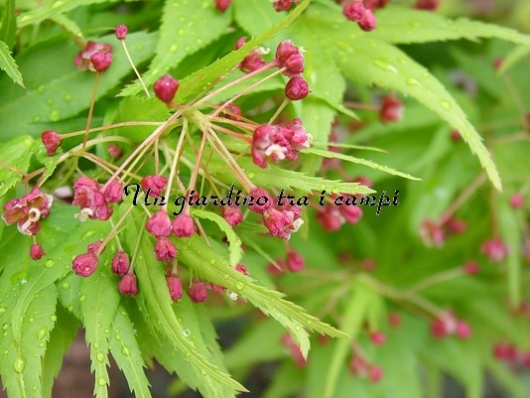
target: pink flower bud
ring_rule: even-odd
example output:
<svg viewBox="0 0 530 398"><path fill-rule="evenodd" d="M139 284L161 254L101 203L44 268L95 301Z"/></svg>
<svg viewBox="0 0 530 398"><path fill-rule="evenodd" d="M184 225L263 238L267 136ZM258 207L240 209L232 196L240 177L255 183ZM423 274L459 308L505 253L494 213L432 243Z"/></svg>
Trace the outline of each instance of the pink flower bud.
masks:
<svg viewBox="0 0 530 398"><path fill-rule="evenodd" d="M129 270L130 267L129 258L128 254L123 251L118 251L114 256L112 260L112 262L111 269L114 274L122 276L126 274Z"/></svg>
<svg viewBox="0 0 530 398"><path fill-rule="evenodd" d="M499 263L503 261L508 254L509 249L506 245L501 239L497 238L493 238L482 243L481 248L481 252L493 263Z"/></svg>
<svg viewBox="0 0 530 398"><path fill-rule="evenodd" d="M171 262L177 255L177 250L174 245L169 238L165 237L161 237L157 239L155 246L155 250L156 257L158 261L162 261Z"/></svg>
<svg viewBox="0 0 530 398"><path fill-rule="evenodd" d="M118 288L121 294L130 296L134 296L138 294L138 289L136 277L133 273L126 273L122 278L119 283Z"/></svg>
<svg viewBox="0 0 530 398"><path fill-rule="evenodd" d="M291 40L285 40L281 42L280 42L277 48L275 57L277 62L282 66L284 65L288 58L295 54L299 54L299 50L298 49L293 43Z"/></svg>
<svg viewBox="0 0 530 398"><path fill-rule="evenodd" d="M347 4L343 7L343 14L348 20L356 22L360 21L364 16L366 11L366 9L364 5L361 1L354 1Z"/></svg>
<svg viewBox="0 0 530 398"><path fill-rule="evenodd" d="M121 148L118 146L114 144L109 144L108 148L108 152L110 157L115 160L119 160L122 156L123 152Z"/></svg>
<svg viewBox="0 0 530 398"><path fill-rule="evenodd" d="M372 332L370 335L370 339L374 345L381 345L386 342L386 337L384 333L378 331L376 332Z"/></svg>
<svg viewBox="0 0 530 398"><path fill-rule="evenodd" d="M172 300L176 302L177 301L182 297L183 293L183 289L181 279L176 275L173 274L166 277L167 284L170 295Z"/></svg>
<svg viewBox="0 0 530 398"><path fill-rule="evenodd" d="M285 88L285 93L286 97L292 100L300 100L304 98L308 95L309 91L308 84L303 78L299 76L295 76L290 79Z"/></svg>
<svg viewBox="0 0 530 398"><path fill-rule="evenodd" d="M249 273L246 266L242 264L238 263L235 267L236 270L241 273L248 276L249 274Z"/></svg>
<svg viewBox="0 0 530 398"><path fill-rule="evenodd" d="M83 277L87 277L93 274L96 269L98 265L98 259L94 253L90 252L88 253L84 253L76 256L72 263L72 268L74 272L78 275Z"/></svg>
<svg viewBox="0 0 530 398"><path fill-rule="evenodd" d="M467 263L463 266L465 274L472 275L477 274L480 268L479 264L471 261Z"/></svg>
<svg viewBox="0 0 530 398"><path fill-rule="evenodd" d="M420 226L420 235L425 245L430 246L442 247L445 241L445 235L442 228L435 222L431 220L425 219Z"/></svg>
<svg viewBox="0 0 530 398"><path fill-rule="evenodd" d="M95 52L90 58L90 60L95 70L96 71L101 73L106 71L110 66L112 62L112 54L108 52Z"/></svg>
<svg viewBox="0 0 530 398"><path fill-rule="evenodd" d="M42 247L39 243L34 243L31 245L30 252L30 257L34 260L38 260L44 256L45 254Z"/></svg>
<svg viewBox="0 0 530 398"><path fill-rule="evenodd" d="M194 235L195 229L193 218L189 214L183 213L177 216L176 216L171 225L171 229L173 233L176 237L190 237Z"/></svg>
<svg viewBox="0 0 530 398"><path fill-rule="evenodd" d="M456 325L455 333L458 338L463 339L467 339L471 334L471 329L468 323L467 323L463 321L458 321Z"/></svg>
<svg viewBox="0 0 530 398"><path fill-rule="evenodd" d="M254 199L254 203L248 206L249 210L255 213L262 214L272 207L274 203L274 200L264 188L255 187L249 192L249 196L250 196Z"/></svg>
<svg viewBox="0 0 530 398"><path fill-rule="evenodd" d="M447 311L443 311L432 321L431 326L431 335L435 338L440 339L445 337L454 333L456 329L457 322L454 316L451 312Z"/></svg>
<svg viewBox="0 0 530 398"><path fill-rule="evenodd" d="M388 316L388 321L391 327L396 328L400 327L401 325L401 318L400 314L395 312L391 312Z"/></svg>
<svg viewBox="0 0 530 398"><path fill-rule="evenodd" d="M381 368L374 365L372 366L371 367L369 373L369 379L372 383L376 383L380 381L383 375L382 369Z"/></svg>
<svg viewBox="0 0 530 398"><path fill-rule="evenodd" d="M168 237L171 231L171 221L166 211L164 210L159 210L153 214L146 224L146 230L154 236L155 238Z"/></svg>
<svg viewBox="0 0 530 398"><path fill-rule="evenodd" d="M360 28L365 31L370 31L374 30L377 26L375 16L371 10L367 8L364 17L359 21L357 23Z"/></svg>
<svg viewBox="0 0 530 398"><path fill-rule="evenodd" d="M102 240L98 240L98 241L92 243L88 245L87 246L87 252L90 253L95 253L101 246L103 242ZM105 247L104 247L100 254L104 252L105 251Z"/></svg>
<svg viewBox="0 0 530 398"><path fill-rule="evenodd" d="M463 220L454 218L450 218L446 223L447 228L451 233L456 234L460 234L464 232L467 228L467 223Z"/></svg>
<svg viewBox="0 0 530 398"><path fill-rule="evenodd" d="M344 222L344 219L341 215L338 208L330 204L326 204L323 208L318 209L316 216L317 221L319 222L326 231L335 231L339 230Z"/></svg>
<svg viewBox="0 0 530 398"><path fill-rule="evenodd" d="M524 203L523 195L519 193L516 193L512 195L510 199L510 206L514 209L518 209L522 207Z"/></svg>
<svg viewBox="0 0 530 398"><path fill-rule="evenodd" d="M305 265L305 263L304 259L299 253L294 251L290 251L287 255L286 261L286 265L288 269L292 272L298 272L304 269Z"/></svg>
<svg viewBox="0 0 530 398"><path fill-rule="evenodd" d="M240 65L240 69L242 72L249 73L259 69L265 65L265 61L259 51L254 50L244 58Z"/></svg>
<svg viewBox="0 0 530 398"><path fill-rule="evenodd" d="M304 70L304 58L299 52L292 55L285 61L284 66L286 67L286 71L282 73L287 76L292 77L301 74Z"/></svg>
<svg viewBox="0 0 530 398"><path fill-rule="evenodd" d="M232 2L232 0L215 0L215 5L218 10L222 12L224 12L228 9Z"/></svg>
<svg viewBox="0 0 530 398"><path fill-rule="evenodd" d="M230 226L234 227L241 223L243 220L243 215L241 211L238 207L234 206L229 206L231 207L224 207L222 211L222 215L225 220L227 221Z"/></svg>
<svg viewBox="0 0 530 398"><path fill-rule="evenodd" d="M121 201L123 196L123 188L121 183L117 181L113 182L107 186L103 195L105 200L110 203L116 203Z"/></svg>
<svg viewBox="0 0 530 398"><path fill-rule="evenodd" d="M363 213L361 208L356 206L350 206L344 205L338 207L339 211L341 215L347 222L352 224L356 224L359 220L362 217Z"/></svg>
<svg viewBox="0 0 530 398"><path fill-rule="evenodd" d="M41 135L41 139L45 147L46 151L49 156L53 156L56 152L61 143L61 138L59 134L55 131L44 131Z"/></svg>
<svg viewBox="0 0 530 398"><path fill-rule="evenodd" d="M401 101L400 101L392 95L388 95L383 97L382 103L380 111L380 119L383 124L385 124L389 122L393 122L401 120L403 111L403 107Z"/></svg>
<svg viewBox="0 0 530 398"><path fill-rule="evenodd" d="M162 101L166 103L170 103L173 99L179 87L179 81L175 79L170 75L166 74L154 83L154 91L156 96Z"/></svg>
<svg viewBox="0 0 530 398"><path fill-rule="evenodd" d="M144 192L147 193L149 189L149 194L153 196L160 196L162 193L167 183L167 179L162 176L152 175L144 177L141 181L141 186Z"/></svg>
<svg viewBox="0 0 530 398"><path fill-rule="evenodd" d="M126 25L120 24L122 25L118 25L115 29L115 34L117 39L120 40L125 40L126 36L128 32Z"/></svg>
<svg viewBox="0 0 530 398"><path fill-rule="evenodd" d="M188 290L188 294L191 300L196 303L201 303L205 301L206 300L208 296L208 292L207 288L206 283L205 283L201 281L194 281L190 288Z"/></svg>
<svg viewBox="0 0 530 398"><path fill-rule="evenodd" d="M290 9L292 4L291 1L292 0L276 0L273 4L275 11L278 12L286 11Z"/></svg>

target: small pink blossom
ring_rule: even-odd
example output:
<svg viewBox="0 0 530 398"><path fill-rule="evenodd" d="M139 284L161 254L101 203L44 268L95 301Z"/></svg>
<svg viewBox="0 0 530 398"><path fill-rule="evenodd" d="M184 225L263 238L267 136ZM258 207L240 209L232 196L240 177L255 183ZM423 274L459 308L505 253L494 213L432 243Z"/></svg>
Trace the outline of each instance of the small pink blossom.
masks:
<svg viewBox="0 0 530 398"><path fill-rule="evenodd" d="M79 255L75 257L72 263L72 268L74 272L78 275L83 277L87 277L93 274L96 269L98 265L98 259L96 255L92 252L87 252L89 253L84 253Z"/></svg>
<svg viewBox="0 0 530 398"><path fill-rule="evenodd" d="M182 297L183 293L183 289L181 280L178 275L174 274L173 274L166 277L167 284L171 299L174 301L177 301Z"/></svg>
<svg viewBox="0 0 530 398"><path fill-rule="evenodd" d="M176 216L171 225L171 229L173 234L177 237L190 237L194 235L195 229L193 218L187 213L183 213L177 216Z"/></svg>
<svg viewBox="0 0 530 398"><path fill-rule="evenodd" d="M174 245L169 238L165 237L161 237L157 239L155 246L155 254L158 261L163 261L170 262L176 258L177 254L177 250Z"/></svg>
<svg viewBox="0 0 530 398"><path fill-rule="evenodd" d="M92 41L88 41L84 49L77 54L74 62L77 67L81 71L89 70L95 72L96 69L91 58L94 54L99 53L111 53L113 49L112 45L104 43L100 43Z"/></svg>
<svg viewBox="0 0 530 398"><path fill-rule="evenodd" d="M114 274L122 276L126 274L129 270L130 267L129 258L128 254L126 252L119 250L114 256L112 260L111 269Z"/></svg>
<svg viewBox="0 0 530 398"><path fill-rule="evenodd" d="M161 209L152 215L146 224L146 230L152 235L156 238L167 237L169 236L172 227L170 218L165 209Z"/></svg>
<svg viewBox="0 0 530 398"><path fill-rule="evenodd" d="M481 252L493 263L499 263L503 261L508 254L509 250L507 245L499 238L494 237L482 243L481 248Z"/></svg>
<svg viewBox="0 0 530 398"><path fill-rule="evenodd" d="M149 194L153 196L160 196L164 190L167 183L167 179L162 176L152 175L144 177L141 181L141 186L144 192L147 193L149 189Z"/></svg>
<svg viewBox="0 0 530 398"><path fill-rule="evenodd" d="M166 74L159 79L154 83L154 91L156 96L162 101L166 103L171 103L179 87L179 81L175 79L170 75Z"/></svg>
<svg viewBox="0 0 530 398"><path fill-rule="evenodd" d="M208 290L205 282L199 281L194 281L191 286L188 290L188 294L191 300L196 303L201 303L205 301L207 299L208 295Z"/></svg>
<svg viewBox="0 0 530 398"><path fill-rule="evenodd" d="M34 243L31 245L30 252L30 257L34 260L38 260L44 256L45 254L42 247L39 243Z"/></svg>
<svg viewBox="0 0 530 398"><path fill-rule="evenodd" d="M118 288L121 294L131 296L136 296L138 292L137 280L135 275L132 273L126 273L122 278L119 283Z"/></svg>
<svg viewBox="0 0 530 398"><path fill-rule="evenodd" d="M59 134L55 131L46 130L48 131L44 131L41 135L41 139L45 147L48 156L52 156L54 155L61 144L61 138Z"/></svg>

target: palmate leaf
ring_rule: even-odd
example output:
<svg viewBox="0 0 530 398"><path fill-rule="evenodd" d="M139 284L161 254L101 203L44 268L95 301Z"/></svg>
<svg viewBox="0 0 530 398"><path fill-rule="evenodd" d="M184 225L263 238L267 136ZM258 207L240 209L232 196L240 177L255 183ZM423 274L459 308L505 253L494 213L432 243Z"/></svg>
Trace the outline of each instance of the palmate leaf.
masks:
<svg viewBox="0 0 530 398"><path fill-rule="evenodd" d="M73 40L65 35L40 42L22 53L17 58L21 71L27 78L25 82L28 88L24 90L10 82L9 79L0 77L0 129L3 138L8 139L23 133L35 136L50 128L50 124L73 117L89 107L95 74L88 71L80 72L72 62L80 49ZM101 99L120 84L121 80L132 71L122 47L116 44L117 40L114 35L107 35L96 40L114 45L112 66L101 76L95 100ZM135 32L127 35L127 45L132 58L137 64L152 56L156 33ZM43 69L42 64L48 65Z"/></svg>
<svg viewBox="0 0 530 398"><path fill-rule="evenodd" d="M279 22L271 27L266 31L249 41L237 51L234 51L204 68L196 72L182 80L175 100L182 103L187 101L204 90L221 76L226 74L236 65L240 62L254 49L286 27L296 19L309 4L309 0L302 0L298 6Z"/></svg>
<svg viewBox="0 0 530 398"><path fill-rule="evenodd" d="M408 179L417 181L421 179L419 179L408 174L400 172L389 167L372 162L367 160L330 151L321 149L313 148L305 149L304 148L303 153L309 153L332 159L334 158L342 160L353 163L362 165L394 175L402 177Z"/></svg>
<svg viewBox="0 0 530 398"><path fill-rule="evenodd" d="M198 384L198 388L205 397L213 397L220 391L224 391L227 387L231 391L230 395L235 395L235 391L246 391L243 386L231 378L217 366L209 361L202 352L198 350L194 343L186 337L187 333L183 324L185 318L177 318L172 306L172 301L169 294L163 268L159 266L154 256L152 242L143 234L143 228L131 222L131 227L127 229L127 241L132 248L139 245L138 254L134 266L139 283L141 296L139 300L145 300L145 306L151 317L156 320L155 325L156 329L160 331L162 339L168 339L177 350L179 355L187 362L187 371L192 373L192 379L187 379L185 374L179 374L190 385ZM198 383L193 382L198 379Z"/></svg>
<svg viewBox="0 0 530 398"><path fill-rule="evenodd" d="M126 377L131 392L134 392L136 397L150 398L151 394L149 390L149 382L145 374L144 369L145 364L135 334L134 326L124 308L121 305L117 310L113 321L111 333L109 333L110 343L110 351L116 363Z"/></svg>
<svg viewBox="0 0 530 398"><path fill-rule="evenodd" d="M225 32L230 22L230 13L222 13L216 10L214 2L207 0L181 1L167 0L164 6L163 13L155 55L147 72L142 76L146 85L150 85L170 69L175 67L187 56L206 46ZM123 90L120 95L126 96L135 94L141 90L141 82L137 81Z"/></svg>
<svg viewBox="0 0 530 398"><path fill-rule="evenodd" d="M0 41L0 70L4 70L11 79L17 84L25 88L23 81L22 76L14 59L11 54L9 48L5 42Z"/></svg>
<svg viewBox="0 0 530 398"><path fill-rule="evenodd" d="M389 6L377 11L378 28L369 34L373 37L389 43L402 44L432 42L449 40L466 39L475 40L481 38L498 38L530 47L530 36L522 34L514 30L496 25L465 19L450 20L436 13L398 7Z"/></svg>
<svg viewBox="0 0 530 398"><path fill-rule="evenodd" d="M282 293L270 290L252 283L252 279L235 270L224 257L210 247L200 238L195 236L189 239L181 239L176 242L176 246L180 250L179 258L197 273L201 278L223 286L248 300L266 314L274 318L290 331L297 340L303 353L307 355L310 346L307 331L314 331L336 337L344 337L343 333L326 324L321 322L316 318L308 314L300 307L284 299Z"/></svg>
<svg viewBox="0 0 530 398"><path fill-rule="evenodd" d="M217 214L212 212L198 209L193 209L192 216L199 218L206 219L212 221L217 224L220 229L225 233L229 243L230 263L231 266L234 266L238 264L242 258L243 252L241 245L242 244L240 239L234 231L233 228L224 218Z"/></svg>
<svg viewBox="0 0 530 398"><path fill-rule="evenodd" d="M353 80L365 84L373 84L389 89L397 90L413 97L437 114L454 128L459 131L464 141L469 145L472 152L477 155L482 166L486 171L492 183L497 189L501 190L502 186L497 169L489 153L483 144L482 139L470 122L461 108L440 82L430 74L428 70L418 64L397 48L378 40L363 36L348 44L338 55L338 62L347 76ZM333 36L335 40L346 44L347 39Z"/></svg>
<svg viewBox="0 0 530 398"><path fill-rule="evenodd" d="M0 144L0 198L4 196L9 190L17 185L23 179L23 173L27 172L30 164L31 158L33 153L32 150L35 144L33 138L26 136L20 136L7 142Z"/></svg>
<svg viewBox="0 0 530 398"><path fill-rule="evenodd" d="M95 381L94 394L99 398L108 396L108 391L109 379L107 369L108 364L109 366L108 352L110 348L109 339L109 335L119 302L120 296L116 287L116 280L109 275L108 267L100 267L93 275L83 279L80 288L80 297L83 322L86 331L85 338L90 347L91 370L95 372ZM101 255L99 261L103 264L108 264L110 260L109 256Z"/></svg>

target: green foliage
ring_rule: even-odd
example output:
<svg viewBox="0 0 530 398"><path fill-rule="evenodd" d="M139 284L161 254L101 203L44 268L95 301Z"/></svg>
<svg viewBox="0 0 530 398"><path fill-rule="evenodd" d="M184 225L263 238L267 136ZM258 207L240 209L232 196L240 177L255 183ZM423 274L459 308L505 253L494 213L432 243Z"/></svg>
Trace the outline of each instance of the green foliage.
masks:
<svg viewBox="0 0 530 398"><path fill-rule="evenodd" d="M268 398L291 396L397 398L441 397L446 376L458 381L470 398L486 395L485 374L491 374L508 396L527 397L524 380L498 358L503 344L518 354L513 363L522 368L530 347L527 263L530 259L528 146L530 87L527 69L530 36L514 29L476 20L457 0L447 0L438 12L419 11L400 1L375 11L378 28L366 32L343 15L341 6L332 0L303 0L286 13L276 12L268 0L237 0L223 13L212 0L151 2L90 0L39 2L3 0L0 24L0 115L0 204L19 227L0 221L0 379L10 397L50 397L65 354L80 328L89 349L96 398L109 396L111 357L125 376L131 393L140 398L153 396L146 369L159 364L178 379L171 389L175 394L189 387L205 397L235 397L253 387L254 367L267 362L275 371L258 395ZM232 187L243 196L257 187L266 189L275 202L269 210L240 206L242 222L229 220L220 206L192 203L196 197L223 196ZM280 41L290 39L303 55L304 73L310 92L302 101L285 101L285 85L291 77L274 58ZM157 233L148 220L166 210L172 223L177 196L190 201L180 209L193 218L194 236L178 239L174 230ZM99 74L77 69L74 60L90 41L111 44L113 60L109 70ZM374 205L361 206L357 221L351 208L332 206L336 195L376 195L399 191L399 202L381 211ZM130 195L116 204L109 197L110 182L145 185L145 176L164 176L168 181L158 195ZM134 276L138 293L124 294L123 278L111 269L116 251L125 251L131 263L126 278ZM174 101L161 102L152 84L166 73L180 81ZM89 277L76 276L72 260L92 249L99 265ZM257 145L254 130L264 124L280 125L266 150ZM62 139L58 151L50 157L38 136L45 130L56 130ZM297 145L287 124L298 117L312 140ZM25 195L34 187L55 198L50 209L41 201L28 203ZM263 70L243 73L239 64L248 56L263 57ZM298 209L276 203L280 192L309 200ZM168 286L169 275L182 283L182 297L173 302ZM403 108L388 117L383 100L390 93ZM113 27L125 22L130 29L123 43L116 39ZM44 257L33 261L28 254L35 243L42 245ZM373 342L373 332L383 333L388 341L380 346ZM146 95L122 43L150 92ZM472 260L481 266L477 274L464 267ZM436 322L449 319L442 339ZM267 167L256 165L259 152L265 153ZM492 238L506 245L487 252ZM237 40L246 35L247 43L234 51ZM227 349L224 334L235 337ZM87 248L100 240L102 249ZM37 222L36 232L25 228Z"/></svg>

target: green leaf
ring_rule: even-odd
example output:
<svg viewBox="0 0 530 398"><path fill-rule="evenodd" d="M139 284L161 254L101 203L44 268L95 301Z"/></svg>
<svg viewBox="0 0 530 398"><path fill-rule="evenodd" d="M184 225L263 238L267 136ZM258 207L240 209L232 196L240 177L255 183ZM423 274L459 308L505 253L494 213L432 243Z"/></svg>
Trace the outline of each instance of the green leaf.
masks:
<svg viewBox="0 0 530 398"><path fill-rule="evenodd" d="M342 317L341 331L348 335L351 339L355 338L361 327L364 319L375 297L374 291L363 283L356 279L352 285L352 293ZM324 398L332 398L340 372L350 349L351 340L345 339L336 341L333 355L328 365L328 370L325 377L325 389L322 393Z"/></svg>
<svg viewBox="0 0 530 398"><path fill-rule="evenodd" d="M520 221L517 214L509 205L509 200L507 197L498 207L499 226L503 240L507 244L510 249L506 261L508 284L508 288L510 303L514 308L518 308L521 304L523 284L522 271L523 268L521 254L522 250L521 245L521 240Z"/></svg>
<svg viewBox="0 0 530 398"><path fill-rule="evenodd" d="M40 179L40 183L43 184L53 173L57 167L57 163L59 158L63 151L59 149L55 155L51 156L48 155L45 148L43 144L36 144L36 148L35 155L37 161L43 165L45 170Z"/></svg>
<svg viewBox="0 0 530 398"><path fill-rule="evenodd" d="M249 277L240 273L230 266L227 260L214 250L205 244L201 238L195 237L188 239L181 239L174 243L180 251L179 258L196 272L202 278L225 287L230 291L245 298L267 315L272 316L292 333L300 345L302 353L306 356L309 350L309 341L306 329L336 337L344 337L343 333L326 324L321 322L315 317L308 314L300 307L282 298L284 294L253 284Z"/></svg>
<svg viewBox="0 0 530 398"><path fill-rule="evenodd" d="M519 44L530 46L530 36L522 34L514 30L496 25L466 19L450 20L436 13L415 10L402 7L394 7L390 6L378 11L377 16L378 28L371 32L369 36L391 43L401 44L408 43L419 43L463 39L475 40L479 38L499 38Z"/></svg>
<svg viewBox="0 0 530 398"><path fill-rule="evenodd" d="M3 8L2 17L0 21L0 41L3 41L7 46L10 49L14 47L16 40L16 25L15 4L15 0L5 0L3 3Z"/></svg>
<svg viewBox="0 0 530 398"><path fill-rule="evenodd" d="M50 335L42 365L42 398L51 398L53 384L55 379L60 372L64 357L68 351L70 345L75 338L80 325L77 319L70 314L59 305L57 308L57 316L58 320Z"/></svg>
<svg viewBox="0 0 530 398"><path fill-rule="evenodd" d="M95 372L95 381L94 394L98 397L107 397L109 381L107 367L110 363L108 359L109 343L109 333L116 313L120 298L116 285L117 281L112 277L106 268L100 267L93 275L87 278L84 278L81 284L79 301L81 302L81 308L84 326L86 331L85 336L86 341L90 346L91 370ZM109 256L101 255L99 259L101 263L110 262Z"/></svg>
<svg viewBox="0 0 530 398"><path fill-rule="evenodd" d="M240 261L242 257L243 253L241 246L241 240L230 225L224 218L217 214L212 212L198 209L193 209L192 216L203 219L206 219L215 222L221 230L225 233L229 243L230 263L231 266L236 266Z"/></svg>
<svg viewBox="0 0 530 398"><path fill-rule="evenodd" d="M53 17L59 14L62 14L82 6L87 6L93 4L118 2L116 0L70 0L66 1L56 1L52 3L48 2L39 3L40 5L27 12L21 14L18 18L18 27L21 28L33 24L37 24L45 20Z"/></svg>
<svg viewBox="0 0 530 398"><path fill-rule="evenodd" d="M165 339L169 339L187 361L195 375L201 381L198 387L207 397L214 396L213 392L221 390L225 386L235 390L246 391L244 387L207 360L186 337L186 333L182 324L177 318L172 307L172 301L167 288L161 289L160 286L167 286L163 269L155 262L150 241L139 234L143 229L132 224L131 228L127 229L127 240L132 247L140 245L138 257L134 266L139 282L141 295L145 298L146 307L153 318L157 319L156 327L160 330ZM149 259L155 264L147 264Z"/></svg>
<svg viewBox="0 0 530 398"><path fill-rule="evenodd" d="M110 333L110 351L117 365L124 373L131 391L138 397L146 398L150 398L151 394L148 388L150 385L144 371L145 366L137 340L134 327L124 308L120 306L116 312L112 325L112 333Z"/></svg>
<svg viewBox="0 0 530 398"><path fill-rule="evenodd" d="M198 0L186 2L180 2L172 0L167 0L164 7L161 25L159 30L160 34L154 57L147 72L142 76L146 85L151 85L168 70L175 67L186 57L207 45L225 32L230 22L230 13L221 13L215 8L215 4L210 0ZM121 92L124 97L135 94L141 90L140 82L136 81Z"/></svg>
<svg viewBox="0 0 530 398"><path fill-rule="evenodd" d="M303 0L297 7L278 23L274 25L257 37L248 42L238 50L234 51L201 70L196 72L182 80L176 98L177 102L184 103L195 96L208 87L220 77L225 75L236 65L240 62L254 49L286 27L302 13L309 3L309 0Z"/></svg>
<svg viewBox="0 0 530 398"><path fill-rule="evenodd" d="M280 22L282 18L282 14L275 11L271 2L256 0L244 0L234 2L233 7L235 11L235 19L238 25L245 31L253 36L257 36L276 24Z"/></svg>
<svg viewBox="0 0 530 398"><path fill-rule="evenodd" d="M499 69L499 74L504 74L518 62L523 59L530 54L530 47L519 45L510 53L503 59L501 66Z"/></svg>
<svg viewBox="0 0 530 398"><path fill-rule="evenodd" d="M363 36L353 41L349 41L347 36L337 36L337 32L329 30L330 39L337 40L343 50L338 55L338 63L343 69L345 74L355 81L365 84L373 84L389 89L394 89L413 97L437 114L454 128L458 130L465 142L469 145L472 152L477 155L482 166L486 171L492 183L498 190L502 189L501 181L496 167L482 142L482 138L468 120L464 112L440 82L433 77L428 71L410 58L406 54L395 47L378 40Z"/></svg>
<svg viewBox="0 0 530 398"><path fill-rule="evenodd" d="M406 173L403 173L386 166L380 165L368 160L358 158L331 151L314 148L303 149L302 153L306 153L315 154L324 157L333 159L334 158L357 164L359 164L378 170L394 175L413 180L419 181L420 179L412 176Z"/></svg>
<svg viewBox="0 0 530 398"><path fill-rule="evenodd" d="M83 34L81 29L74 20L73 20L62 14L51 15L50 19L54 22L61 26L67 31L78 37L83 37Z"/></svg>
<svg viewBox="0 0 530 398"><path fill-rule="evenodd" d="M4 70L11 79L17 84L25 88L23 81L22 76L14 59L11 54L9 48L5 42L0 41L0 70Z"/></svg>
<svg viewBox="0 0 530 398"><path fill-rule="evenodd" d="M27 172L30 164L34 142L32 138L27 136L20 136L4 143L0 144L0 198L4 196L9 190L17 185L23 179L23 173Z"/></svg>
<svg viewBox="0 0 530 398"><path fill-rule="evenodd" d="M35 136L50 128L49 123L64 120L75 116L89 107L91 94L96 76L91 71L80 72L72 62L80 49L71 38L64 35L38 43L19 55L17 59L23 75L27 75L27 91L11 84L10 80L0 78L0 91L3 95L0 99L0 128L3 137L8 139L23 133ZM101 76L96 96L96 102L120 85L120 81L131 72L131 67L121 46L114 46L112 66ZM156 35L152 33L136 32L127 35L127 43L130 54L136 63L144 61L152 55ZM112 43L117 40L113 34L99 38L97 42ZM48 65L44 69L41 65Z"/></svg>

